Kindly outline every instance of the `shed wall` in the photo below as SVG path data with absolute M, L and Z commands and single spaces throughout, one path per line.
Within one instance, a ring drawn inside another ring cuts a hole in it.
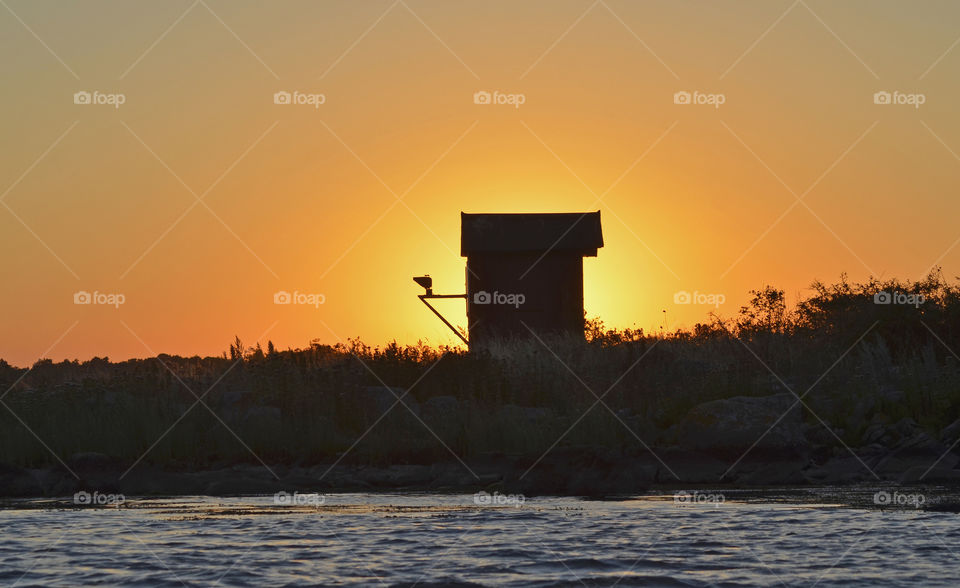
M 471 347 L 482 346 L 502 337 L 528 337 L 531 329 L 538 334 L 562 333 L 583 336 L 583 263 L 580 253 L 562 252 L 551 252 L 538 261 L 542 253 L 476 253 L 467 258 L 467 312 Z M 487 304 L 478 303 L 477 293 L 486 292 L 492 299 L 497 293 L 499 300 L 493 299 Z M 504 299 L 510 295 L 523 295 L 523 303 L 518 306 Z

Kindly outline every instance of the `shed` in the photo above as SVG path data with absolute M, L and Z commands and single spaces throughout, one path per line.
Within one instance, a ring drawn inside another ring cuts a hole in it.
M 600 211 L 585 213 L 462 214 L 461 255 L 467 258 L 466 281 L 467 313 L 470 347 L 483 346 L 501 338 L 530 336 L 531 331 L 538 334 L 566 334 L 583 337 L 584 328 L 583 289 L 583 257 L 596 257 L 598 248 L 603 246 Z

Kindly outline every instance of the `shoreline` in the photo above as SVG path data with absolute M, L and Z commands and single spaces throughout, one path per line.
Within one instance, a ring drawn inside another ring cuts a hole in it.
M 592 498 L 639 495 L 648 492 L 716 490 L 741 494 L 766 493 L 779 487 L 800 493 L 824 487 L 847 491 L 863 488 L 885 489 L 891 492 L 908 488 L 933 488 L 960 501 L 960 470 L 933 467 L 928 459 L 916 459 L 914 465 L 900 471 L 914 472 L 929 469 L 927 476 L 890 475 L 878 478 L 861 466 L 862 473 L 851 471 L 844 457 L 818 465 L 808 457 L 798 456 L 787 459 L 745 459 L 723 477 L 729 466 L 719 459 L 671 448 L 658 451 L 672 467 L 668 471 L 655 455 L 613 456 L 588 448 L 573 449 L 562 448 L 539 460 L 523 457 L 493 456 L 462 463 L 455 461 L 426 464 L 374 465 L 336 462 L 304 465 L 225 464 L 213 467 L 159 467 L 142 463 L 132 466 L 99 454 L 81 454 L 67 461 L 75 476 L 62 466 L 38 468 L 0 467 L 0 498 L 49 498 L 75 495 L 80 492 L 134 496 L 237 496 L 288 493 L 387 493 L 396 492 L 459 493 L 496 492 L 529 496 L 574 496 Z
M 860 484 L 849 486 L 789 486 L 758 488 L 738 488 L 730 486 L 703 486 L 698 489 L 661 486 L 649 488 L 639 493 L 629 493 L 597 497 L 569 495 L 542 495 L 522 498 L 521 502 L 500 504 L 478 501 L 474 492 L 472 503 L 424 505 L 416 508 L 423 510 L 476 510 L 499 509 L 509 511 L 531 506 L 525 502 L 532 499 L 610 502 L 667 502 L 679 509 L 719 509 L 728 504 L 787 505 L 802 507 L 854 509 L 899 513 L 933 512 L 960 514 L 960 487 L 928 485 L 892 488 L 879 485 Z M 111 504 L 78 504 L 75 496 L 63 496 L 0 498 L 0 510 L 103 510 L 159 508 L 180 513 L 211 510 L 212 515 L 227 513 L 232 515 L 308 513 L 342 513 L 363 512 L 370 509 L 390 511 L 393 507 L 387 502 L 372 505 L 365 501 L 349 501 L 350 497 L 358 495 L 376 499 L 393 496 L 403 499 L 430 496 L 437 497 L 472 496 L 464 489 L 433 490 L 406 488 L 300 494 L 315 501 L 279 501 L 270 493 L 121 495 L 119 501 Z M 221 500 L 226 504 L 196 507 L 182 500 L 195 499 L 202 501 Z M 878 495 L 892 495 L 921 500 L 877 500 Z M 267 500 L 263 504 L 253 499 Z

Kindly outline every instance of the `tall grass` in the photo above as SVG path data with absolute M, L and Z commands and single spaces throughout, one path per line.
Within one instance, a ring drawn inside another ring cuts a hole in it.
M 759 396 L 790 390 L 805 395 L 805 402 L 850 444 L 858 444 L 868 424 L 910 417 L 934 433 L 960 417 L 960 372 L 954 350 L 960 350 L 960 289 L 936 272 L 920 282 L 814 283 L 812 295 L 788 310 L 782 291 L 769 287 L 753 292 L 753 300 L 733 318 L 716 317 L 691 329 L 653 337 L 638 330 L 606 329 L 600 320 L 587 320 L 586 339 L 556 338 L 507 341 L 480 352 L 422 345 L 372 347 L 357 340 L 332 346 L 315 343 L 304 349 L 248 348 L 238 339 L 222 357 L 180 357 L 164 355 L 147 360 L 66 362 L 39 361 L 28 370 L 0 362 L 0 387 L 10 411 L 0 407 L 0 462 L 39 467 L 80 452 L 99 452 L 128 463 L 145 455 L 145 461 L 159 466 L 200 468 L 262 459 L 271 463 L 306 464 L 332 461 L 346 453 L 345 461 L 429 463 L 450 458 L 448 448 L 464 459 L 494 453 L 538 456 L 562 436 L 561 445 L 588 445 L 616 452 L 636 447 L 635 434 L 652 444 L 667 442 L 664 433 L 698 403 L 735 396 Z M 924 296 L 920 306 L 874 303 L 878 291 Z M 383 417 L 396 400 L 383 384 L 404 398 Z

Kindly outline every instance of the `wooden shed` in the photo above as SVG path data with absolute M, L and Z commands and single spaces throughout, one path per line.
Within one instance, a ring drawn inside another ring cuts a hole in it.
M 499 338 L 528 337 L 532 331 L 538 334 L 568 334 L 582 337 L 584 329 L 583 288 L 583 256 L 596 257 L 598 248 L 603 246 L 600 215 L 600 211 L 588 213 L 506 214 L 462 214 L 461 254 L 467 258 L 466 291 L 470 348 L 487 345 Z

